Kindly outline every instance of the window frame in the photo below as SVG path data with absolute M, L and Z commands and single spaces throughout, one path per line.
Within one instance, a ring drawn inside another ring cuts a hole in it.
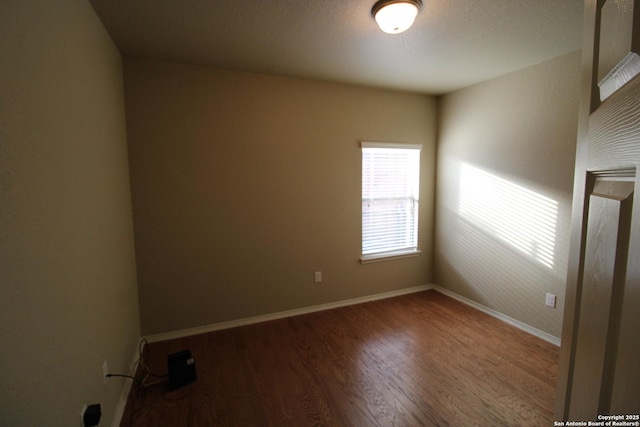
M 377 142 L 361 141 L 360 145 L 361 149 L 361 200 L 364 204 L 364 174 L 365 170 L 364 155 L 364 150 L 368 148 L 397 149 L 408 149 L 418 151 L 418 164 L 416 182 L 415 181 L 416 190 L 413 197 L 416 211 L 414 219 L 415 235 L 415 246 L 399 249 L 383 250 L 371 253 L 364 254 L 364 213 L 361 208 L 361 253 L 360 262 L 363 264 L 374 262 L 384 261 L 417 256 L 422 253 L 419 247 L 420 242 L 419 235 L 420 226 L 419 225 L 420 211 L 419 207 L 420 195 L 421 149 L 422 151 L 422 144 L 413 144 L 389 142 Z

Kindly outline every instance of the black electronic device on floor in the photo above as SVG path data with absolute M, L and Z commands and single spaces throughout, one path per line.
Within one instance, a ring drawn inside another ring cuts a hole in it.
M 193 382 L 196 380 L 196 374 L 195 361 L 191 354 L 190 350 L 185 350 L 177 353 L 170 354 L 168 357 L 168 365 L 169 385 L 170 389 L 176 389 Z

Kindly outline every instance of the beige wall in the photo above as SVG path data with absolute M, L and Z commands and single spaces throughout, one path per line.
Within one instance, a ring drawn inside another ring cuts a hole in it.
M 576 52 L 444 96 L 441 101 L 438 155 L 436 233 L 436 282 L 445 288 L 557 337 L 561 334 L 562 312 L 567 258 L 579 96 L 580 53 Z M 557 309 L 545 307 L 545 292 L 558 295 Z
M 125 85 L 142 327 L 143 334 L 153 334 L 327 303 L 430 283 L 432 278 L 432 238 L 436 100 L 427 96 L 294 79 L 233 72 L 168 63 L 126 59 L 125 64 Z M 364 265 L 360 265 L 361 211 L 361 140 L 423 143 L 420 238 L 423 253 L 420 257 Z M 313 278 L 315 270 L 323 271 L 323 283 L 315 284 Z
M 102 379 L 102 363 L 106 359 L 114 372 L 128 370 L 140 333 L 128 171 L 121 63 L 120 56 L 87 1 L 78 0 L 5 0 L 0 3 L 0 63 L 0 290 L 2 294 L 0 312 L 0 379 L 0 424 L 4 426 L 80 426 L 80 411 L 86 403 L 102 403 L 103 425 L 109 424 L 124 381 L 115 379 L 105 386 Z

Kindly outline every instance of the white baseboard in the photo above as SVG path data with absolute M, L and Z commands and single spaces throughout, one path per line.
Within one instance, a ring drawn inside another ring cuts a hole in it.
M 119 399 L 116 405 L 112 422 L 112 427 L 120 427 L 129 395 L 132 385 L 132 381 L 127 379 L 123 384 Z M 140 352 L 140 345 L 144 345 L 142 337 L 135 348 L 131 363 L 130 364 L 128 375 L 135 376 L 135 370 L 137 366 Z
M 544 340 L 559 347 L 561 344 L 561 339 L 524 323 L 503 314 L 480 304 L 467 298 L 450 291 L 439 286 L 433 286 L 435 290 L 487 314 L 511 325 L 528 333 Z
M 150 335 L 145 338 L 149 343 L 179 338 L 242 326 L 248 325 L 300 315 L 352 305 L 399 296 L 429 290 L 434 289 L 435 285 L 429 284 L 409 288 L 341 301 L 275 313 L 230 321 L 164 333 Z

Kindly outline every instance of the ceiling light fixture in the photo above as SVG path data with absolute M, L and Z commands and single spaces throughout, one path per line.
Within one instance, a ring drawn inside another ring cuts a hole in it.
M 380 0 L 374 4 L 371 13 L 382 31 L 389 34 L 397 34 L 405 31 L 411 27 L 422 5 L 422 0 Z

